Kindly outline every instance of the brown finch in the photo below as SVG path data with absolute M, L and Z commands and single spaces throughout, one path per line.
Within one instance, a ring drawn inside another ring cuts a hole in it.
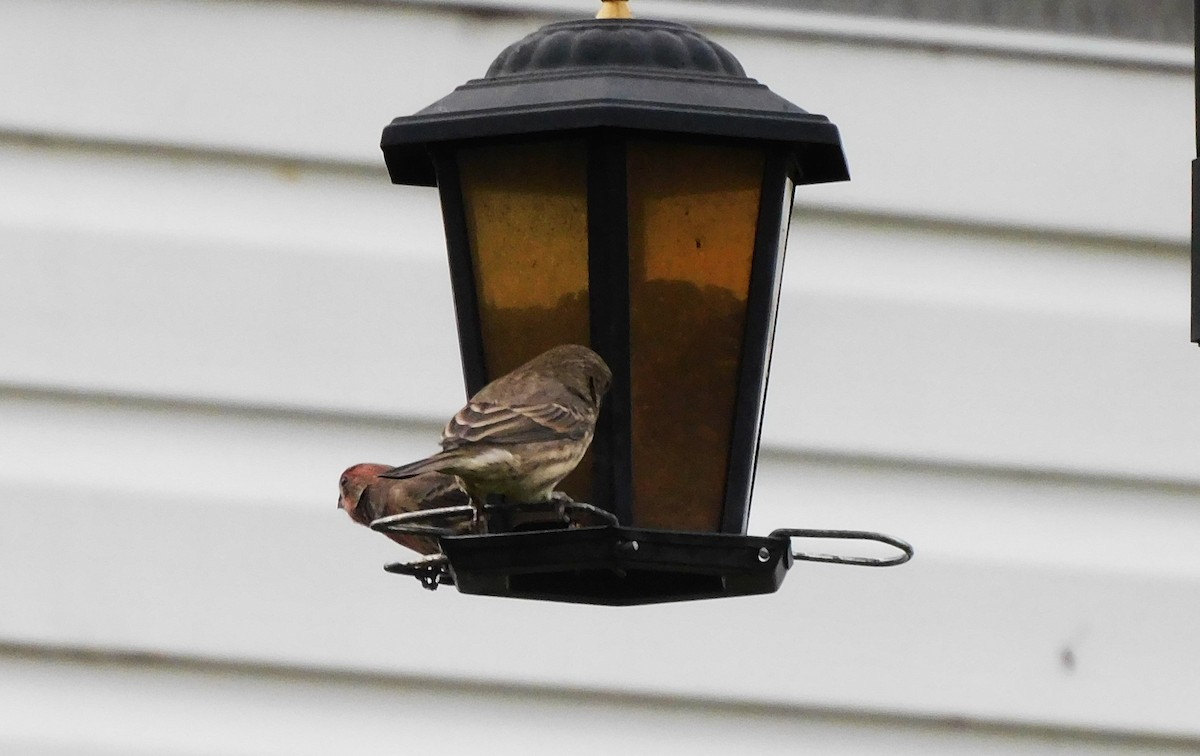
M 612 374 L 605 362 L 594 351 L 579 345 L 560 345 L 545 352 L 485 386 L 449 421 L 442 434 L 442 451 L 430 457 L 383 472 L 385 478 L 407 478 L 435 471 L 457 476 L 479 512 L 489 494 L 502 494 L 509 502 L 540 503 L 552 499 L 556 485 L 578 465 L 592 440 L 601 401 L 611 384 Z
M 388 470 L 390 465 L 363 463 L 352 466 L 343 472 L 339 484 L 339 508 L 344 509 L 354 521 L 366 526 L 378 518 L 415 511 L 467 505 L 470 501 L 454 476 L 433 472 L 401 480 L 382 479 L 379 474 Z M 421 536 L 386 533 L 393 541 L 422 554 L 438 553 L 440 549 L 434 539 Z

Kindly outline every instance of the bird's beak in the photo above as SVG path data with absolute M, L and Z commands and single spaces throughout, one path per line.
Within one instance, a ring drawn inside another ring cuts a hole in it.
M 341 497 L 340 496 L 337 502 L 337 508 L 339 509 L 343 509 L 343 501 Z

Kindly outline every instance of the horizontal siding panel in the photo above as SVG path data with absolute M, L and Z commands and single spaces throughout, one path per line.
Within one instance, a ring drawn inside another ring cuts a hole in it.
M 497 52 L 547 19 L 432 6 L 201 2 L 180 0 L 110 0 L 82 5 L 61 0 L 17 0 L 0 11 L 0 129 L 89 140 L 163 144 L 378 166 L 380 129 L 394 116 L 412 113 L 483 72 Z M 750 73 L 809 110 L 830 115 L 843 131 L 855 180 L 847 186 L 815 187 L 802 192 L 801 201 L 821 206 L 968 221 L 1177 240 L 1186 238 L 1188 162 L 1191 153 L 1191 79 L 1187 71 L 989 55 L 969 52 L 716 29 L 708 31 L 739 56 Z
M 985 25 L 969 20 L 996 10 L 988 1 L 949 8 L 930 2 L 923 9 L 868 6 L 872 3 L 839 0 L 811 3 L 799 8 L 782 0 L 746 0 L 718 5 L 686 0 L 638 0 L 639 15 L 651 18 L 671 18 L 695 24 L 752 31 L 765 35 L 848 39 L 880 45 L 907 46 L 1067 59 L 1090 62 L 1185 69 L 1193 65 L 1186 29 L 1167 28 L 1172 13 L 1157 13 L 1136 20 L 1155 31 L 1142 35 L 1115 36 L 1103 33 L 1114 18 L 1084 17 L 1061 11 L 1055 19 L 1043 14 L 1049 23 L 1036 22 L 1049 4 L 1036 0 L 1016 13 L 1030 23 L 1014 24 L 1015 17 L 995 18 Z M 415 5 L 457 6 L 466 9 L 518 13 L 534 11 L 571 18 L 579 16 L 579 5 L 569 0 L 393 0 Z M 1175 15 L 1186 16 L 1187 10 L 1179 0 L 1167 0 Z M 1115 4 L 1132 14 L 1136 4 L 1118 0 Z M 1085 7 L 1096 0 L 1082 0 Z
M 115 650 L 478 682 L 532 685 L 928 717 L 1199 737 L 1194 703 L 1200 697 L 1194 629 L 1200 621 L 1200 562 L 1187 539 L 1200 525 L 1194 491 L 1134 485 L 1120 487 L 989 473 L 771 455 L 762 467 L 751 529 L 760 533 L 780 525 L 880 529 L 912 540 L 919 557 L 904 567 L 886 570 L 798 564 L 777 596 L 617 610 L 424 592 L 414 581 L 382 573 L 381 564 L 406 554 L 385 539 L 355 526 L 333 506 L 335 475 L 351 461 L 401 461 L 429 448 L 437 428 L 268 413 L 228 414 L 204 408 L 88 402 L 8 393 L 0 404 L 0 602 L 0 642 Z M 1129 680 L 1155 680 L 1129 697 Z
M 1062 316 L 1010 310 L 929 305 L 814 295 L 787 303 L 794 314 L 781 318 L 764 425 L 764 438 L 772 445 L 861 454 L 1196 482 L 1200 467 L 1200 401 L 1193 389 L 1200 356 L 1186 340 L 1183 314 L 1175 323 L 1139 322 L 1114 317 Z
M 471 753 L 482 747 L 496 756 L 551 754 L 605 755 L 633 750 L 667 756 L 721 754 L 745 748 L 789 752 L 802 742 L 808 750 L 830 755 L 876 753 L 909 756 L 970 753 L 991 756 L 1050 754 L 1057 756 L 1167 756 L 1192 752 L 1190 744 L 1150 739 L 1126 739 L 1061 732 L 1016 732 L 1006 729 L 882 719 L 840 717 L 789 709 L 735 707 L 628 696 L 573 695 L 557 691 L 503 687 L 479 687 L 285 673 L 270 670 L 94 660 L 0 654 L 0 673 L 8 683 L 0 689 L 0 704 L 8 715 L 0 724 L 0 750 L 34 756 L 111 756 L 115 754 L 151 754 L 155 756 L 241 754 L 301 756 L 332 753 L 395 754 L 399 746 L 406 752 Z
M 38 233 L 7 238 L 23 250 L 16 255 L 0 253 L 13 276 L 1 280 L 0 339 L 7 347 L 0 363 L 5 383 L 158 397 L 364 412 L 449 416 L 463 401 L 448 279 L 443 266 L 391 264 L 371 257 L 294 256 L 275 261 L 246 246 L 223 244 L 216 247 L 189 240 L 99 238 L 88 235 Z

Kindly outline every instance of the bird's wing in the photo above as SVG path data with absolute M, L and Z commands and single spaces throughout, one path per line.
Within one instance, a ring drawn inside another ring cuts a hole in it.
M 363 489 L 356 504 L 354 519 L 366 525 L 376 518 L 375 507 L 371 499 L 371 488 L 368 486 Z
M 423 478 L 409 479 L 410 494 L 420 510 L 466 505 L 470 503 L 470 499 L 464 490 L 460 487 L 456 478 L 450 475 L 430 475 Z
M 562 440 L 578 440 L 584 436 L 591 424 L 579 411 L 559 403 L 546 403 L 515 406 L 476 401 L 472 401 L 451 419 L 443 433 L 442 448 L 448 452 L 463 445 L 481 442 L 507 444 Z
M 451 450 L 449 448 L 430 457 L 387 470 L 379 474 L 380 477 L 392 479 L 406 479 L 427 473 L 438 472 L 453 464 L 458 455 L 447 453 Z

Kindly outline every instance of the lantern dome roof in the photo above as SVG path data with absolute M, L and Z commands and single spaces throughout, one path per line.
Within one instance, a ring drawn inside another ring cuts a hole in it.
M 729 51 L 688 26 L 668 21 L 636 19 L 592 19 L 551 23 L 509 46 L 497 57 L 483 77 L 468 82 L 416 114 L 395 119 L 384 130 L 381 145 L 393 183 L 433 186 L 437 183 L 430 149 L 468 140 L 552 134 L 606 128 L 773 143 L 792 148 L 798 184 L 848 180 L 849 176 L 837 128 L 824 116 L 807 112 L 746 75 L 742 66 Z
M 588 20 L 563 22 L 547 25 L 506 48 L 494 61 L 484 77 L 489 79 L 533 72 L 612 67 L 747 78 L 739 61 L 726 49 L 691 28 L 681 24 L 661 21 L 623 20 L 617 22 Z

